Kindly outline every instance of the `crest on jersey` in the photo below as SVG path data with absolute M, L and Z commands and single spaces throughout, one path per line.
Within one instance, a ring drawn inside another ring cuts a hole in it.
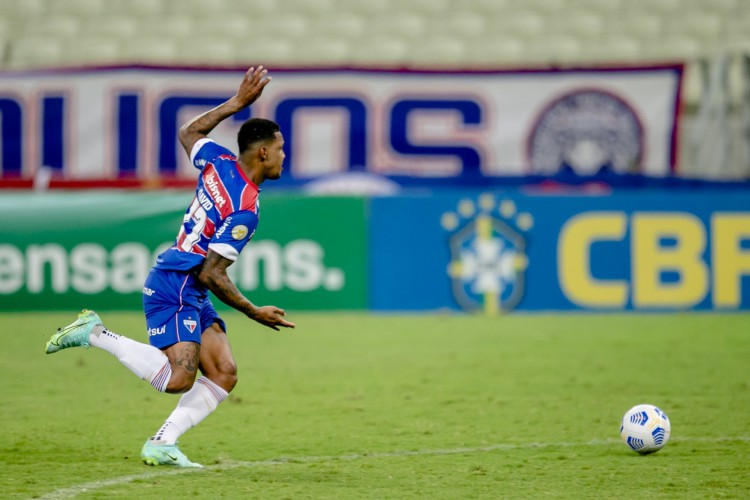
M 643 128 L 635 111 L 624 99 L 610 92 L 596 89 L 579 89 L 557 98 L 547 105 L 532 128 L 528 142 L 528 159 L 532 173 L 550 175 L 565 169 L 581 175 L 593 175 L 603 170 L 621 173 L 640 173 L 644 147 Z
M 458 304 L 466 311 L 483 311 L 488 314 L 512 310 L 520 301 L 524 293 L 525 272 L 528 264 L 525 233 L 533 226 L 533 217 L 528 213 L 519 211 L 514 201 L 507 199 L 496 200 L 492 194 L 483 194 L 476 200 L 466 198 L 459 202 L 456 210 L 442 214 L 441 226 L 450 233 L 449 242 L 451 258 L 447 271 L 451 281 L 453 295 Z
M 183 323 L 188 330 L 192 333 L 193 333 L 197 325 L 197 321 L 190 319 L 186 319 L 182 321 L 184 322 Z
M 244 225 L 237 225 L 232 229 L 231 233 L 232 237 L 236 240 L 241 240 L 245 238 L 248 234 L 248 227 Z

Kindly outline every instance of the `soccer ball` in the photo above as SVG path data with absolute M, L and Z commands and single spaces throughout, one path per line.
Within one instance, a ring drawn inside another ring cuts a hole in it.
M 642 404 L 629 409 L 623 417 L 620 429 L 621 437 L 628 447 L 640 454 L 654 453 L 664 447 L 670 436 L 670 422 L 666 414 L 655 406 L 648 404 Z

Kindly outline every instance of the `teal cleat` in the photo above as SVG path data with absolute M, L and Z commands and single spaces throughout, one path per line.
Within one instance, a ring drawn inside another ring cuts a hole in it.
M 156 466 L 157 465 L 167 465 L 190 468 L 203 468 L 200 464 L 191 462 L 179 449 L 177 444 L 171 445 L 158 445 L 149 440 L 144 445 L 141 451 L 141 458 L 146 465 Z
M 59 329 L 57 333 L 53 334 L 46 345 L 46 354 L 54 353 L 66 348 L 82 346 L 87 347 L 90 345 L 90 335 L 96 326 L 103 326 L 102 322 L 98 315 L 93 311 L 84 309 L 78 316 L 78 320 L 63 328 Z

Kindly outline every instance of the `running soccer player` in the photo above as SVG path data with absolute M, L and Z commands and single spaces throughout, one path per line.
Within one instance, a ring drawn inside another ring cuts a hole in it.
M 259 323 L 275 330 L 296 326 L 284 318 L 286 312 L 274 306 L 258 307 L 245 297 L 228 277 L 227 270 L 254 234 L 259 216 L 259 186 L 264 180 L 280 178 L 284 157 L 282 135 L 277 124 L 266 119 L 250 118 L 240 128 L 238 134 L 239 157 L 207 137 L 219 123 L 255 102 L 271 79 L 263 67 L 248 69 L 235 96 L 217 107 L 190 120 L 179 129 L 179 139 L 194 166 L 201 171 L 197 184 L 195 198 L 187 210 L 174 245 L 159 256 L 144 285 L 143 302 L 150 344 L 141 343 L 106 329 L 96 312 L 84 309 L 76 321 L 53 334 L 46 346 L 46 353 L 50 354 L 69 347 L 94 346 L 109 352 L 136 375 L 147 381 L 159 392 L 183 393 L 175 409 L 158 430 L 143 446 L 141 456 L 146 465 L 172 465 L 182 467 L 202 467 L 187 458 L 178 448 L 177 439 L 216 409 L 237 383 L 236 365 L 226 334 L 225 322 L 218 316 L 208 296 L 209 290 L 222 301 Z

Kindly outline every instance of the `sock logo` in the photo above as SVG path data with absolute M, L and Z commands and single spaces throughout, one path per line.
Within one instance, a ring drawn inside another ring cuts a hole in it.
M 188 330 L 192 333 L 193 333 L 197 325 L 197 321 L 190 319 L 186 319 L 182 321 L 184 322 L 183 323 Z

